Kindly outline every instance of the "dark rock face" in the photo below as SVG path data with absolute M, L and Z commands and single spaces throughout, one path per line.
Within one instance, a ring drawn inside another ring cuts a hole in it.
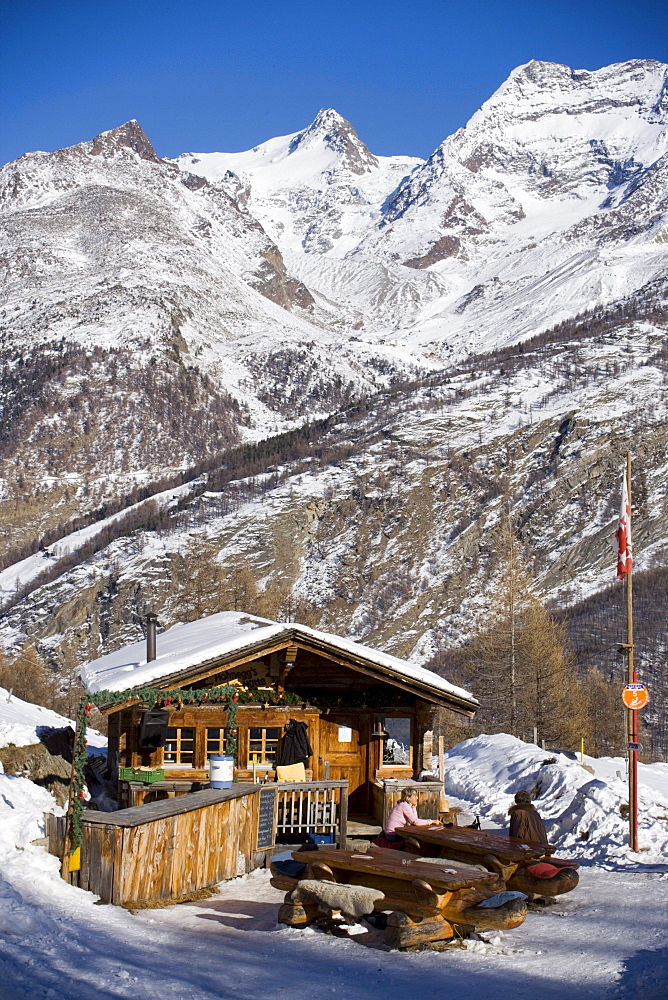
M 71 763 L 73 756 L 73 750 L 75 738 L 75 733 L 73 727 L 69 726 L 60 728 L 46 727 L 39 727 L 37 731 L 41 744 L 45 746 L 52 755 L 63 758 L 67 762 Z
M 290 277 L 286 270 L 282 257 L 277 248 L 272 248 L 265 251 L 260 255 L 265 259 L 261 269 L 261 280 L 254 283 L 254 287 L 267 298 L 286 309 L 290 310 L 295 307 L 306 310 L 311 310 L 314 305 L 314 300 L 311 294 L 304 284 L 296 279 Z
M 120 149 L 124 147 L 134 150 L 143 159 L 159 163 L 159 159 L 150 141 L 137 121 L 132 120 L 117 128 L 103 133 L 94 138 L 91 151 L 93 155 L 113 156 Z
M 440 239 L 422 256 L 411 259 L 403 262 L 404 266 L 416 269 L 424 269 L 441 260 L 459 255 L 461 247 L 461 240 L 457 237 L 445 236 Z

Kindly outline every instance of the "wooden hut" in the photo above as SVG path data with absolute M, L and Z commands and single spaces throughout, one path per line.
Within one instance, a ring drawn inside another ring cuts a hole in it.
M 169 717 L 163 746 L 143 750 L 138 739 L 143 715 L 152 705 L 129 701 L 127 691 L 151 688 L 163 691 L 237 685 L 240 693 L 235 722 L 237 733 L 236 776 L 239 781 L 275 781 L 285 724 L 291 719 L 306 722 L 313 753 L 306 772 L 307 782 L 348 781 L 350 814 L 381 823 L 401 784 L 417 779 L 423 766 L 420 752 L 424 733 L 431 728 L 434 708 L 439 707 L 471 717 L 478 706 L 474 697 L 433 672 L 364 645 L 294 623 L 282 624 L 245 614 L 225 612 L 167 630 L 148 643 L 138 642 L 84 665 L 81 676 L 88 692 L 126 692 L 123 701 L 110 700 L 102 709 L 109 714 L 109 755 L 113 768 L 164 768 L 164 780 L 150 785 L 120 781 L 121 803 L 128 806 L 193 790 L 208 782 L 208 756 L 227 751 L 227 706 L 219 704 L 165 704 Z M 433 804 L 421 810 L 428 817 L 438 815 L 437 793 Z

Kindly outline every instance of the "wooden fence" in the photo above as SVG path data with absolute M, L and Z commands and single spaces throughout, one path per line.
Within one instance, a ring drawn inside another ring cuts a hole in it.
M 126 906 L 184 897 L 195 891 L 245 873 L 264 863 L 267 850 L 271 850 L 277 841 L 311 832 L 334 832 L 334 841 L 345 845 L 347 810 L 347 780 L 313 783 L 268 784 L 236 783 L 229 789 L 208 789 L 109 813 L 84 810 L 81 869 L 70 876 L 71 882 L 99 895 L 102 901 Z M 64 817 L 48 816 L 49 851 L 61 857 L 64 845 Z
M 418 802 L 417 809 L 419 817 L 427 819 L 439 820 L 441 805 L 443 797 L 443 785 L 438 782 L 417 782 L 411 779 L 387 779 L 375 782 L 372 786 L 373 806 L 373 815 L 380 824 L 384 825 L 392 808 L 400 801 L 402 791 L 406 787 L 418 793 Z

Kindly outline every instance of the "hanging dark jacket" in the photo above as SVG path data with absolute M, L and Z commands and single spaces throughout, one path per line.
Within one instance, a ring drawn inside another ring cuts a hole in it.
M 313 752 L 307 734 L 308 726 L 303 722 L 290 719 L 285 727 L 282 744 L 279 765 L 284 766 L 303 762 L 306 766 Z
M 512 806 L 509 811 L 510 817 L 510 824 L 509 835 L 529 844 L 548 845 L 548 840 L 545 828 L 539 813 L 531 803 L 520 803 Z

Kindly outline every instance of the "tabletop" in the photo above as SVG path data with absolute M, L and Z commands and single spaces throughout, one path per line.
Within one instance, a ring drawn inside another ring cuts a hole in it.
M 358 852 L 321 847 L 318 851 L 306 852 L 302 850 L 293 853 L 293 858 L 306 864 L 317 862 L 323 863 L 334 871 L 338 869 L 408 880 L 420 879 L 443 891 L 454 891 L 458 889 L 476 887 L 484 889 L 493 888 L 498 878 L 496 874 L 460 868 L 444 859 L 442 865 L 426 862 L 407 854 L 398 858 L 395 851 L 390 852 L 392 857 L 382 854 L 366 855 Z
M 489 830 L 478 830 L 462 827 L 450 827 L 434 828 L 420 825 L 397 828 L 395 832 L 405 838 L 411 837 L 417 840 L 481 856 L 490 853 L 502 861 L 518 862 L 540 858 L 551 855 L 556 849 L 553 845 L 530 844 L 497 831 Z

